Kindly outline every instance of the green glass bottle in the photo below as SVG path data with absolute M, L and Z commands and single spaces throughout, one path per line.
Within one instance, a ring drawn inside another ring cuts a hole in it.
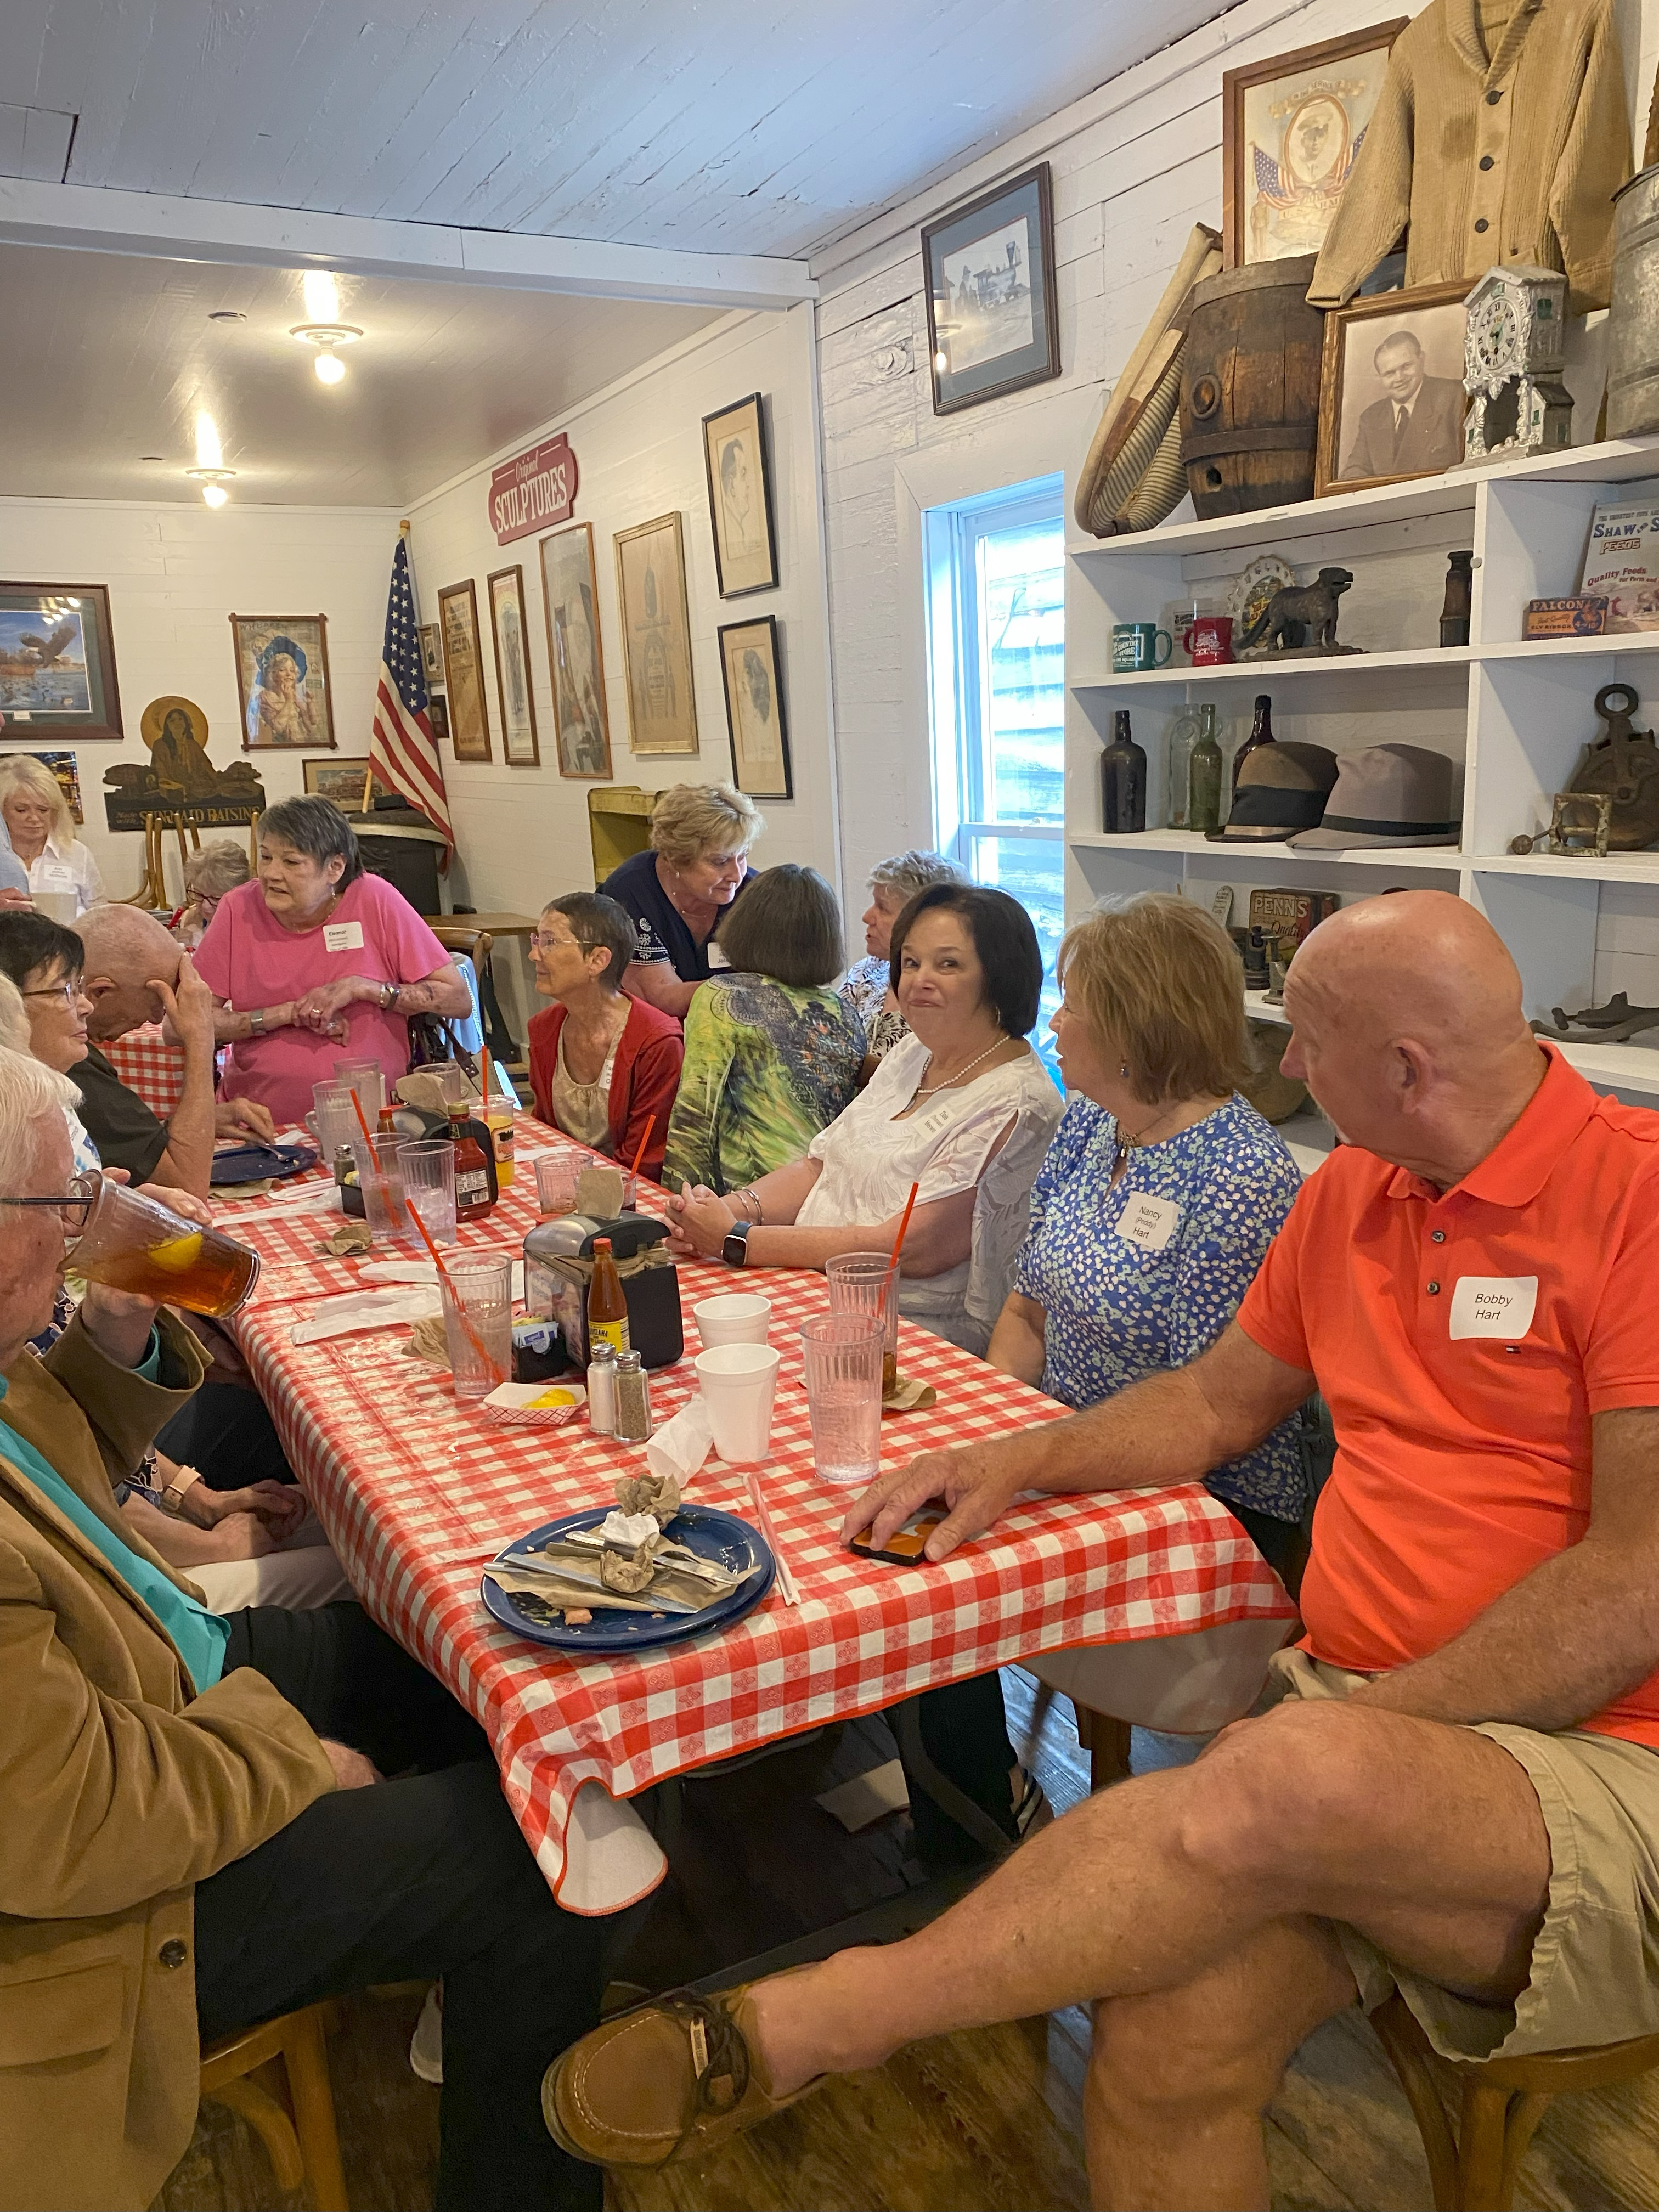
M 1211 703 L 1200 708 L 1200 731 L 1189 760 L 1188 825 L 1194 831 L 1206 832 L 1221 826 L 1221 796 L 1224 776 L 1224 762 L 1217 735 L 1217 708 Z

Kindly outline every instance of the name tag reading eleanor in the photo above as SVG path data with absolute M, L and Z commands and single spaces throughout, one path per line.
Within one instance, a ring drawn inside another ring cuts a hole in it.
M 1532 1325 L 1537 1302 L 1538 1278 L 1534 1276 L 1519 1278 L 1462 1277 L 1455 1282 L 1449 1312 L 1449 1335 L 1452 1340 L 1475 1338 L 1513 1342 L 1525 1337 Z
M 1167 1247 L 1180 1220 L 1180 1208 L 1175 1202 L 1147 1194 L 1129 1197 L 1116 1227 L 1116 1235 L 1133 1244 L 1150 1252 L 1160 1252 Z
M 325 924 L 323 932 L 325 951 L 331 952 L 362 950 L 364 943 L 362 922 L 354 921 Z

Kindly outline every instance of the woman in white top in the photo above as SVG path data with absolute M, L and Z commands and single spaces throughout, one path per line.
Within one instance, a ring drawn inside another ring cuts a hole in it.
M 753 1267 L 821 1267 L 838 1253 L 891 1247 L 913 1181 L 921 1186 L 903 1248 L 901 1312 L 969 1350 L 982 1353 L 1009 1289 L 1012 1267 L 1027 1231 L 1030 1188 L 1063 1111 L 1063 1100 L 1025 1039 L 1037 1019 L 1042 958 L 1026 910 L 1005 892 L 942 883 L 914 897 L 893 925 L 890 961 L 898 1006 L 912 1034 L 886 1055 L 866 1091 L 813 1140 L 802 1158 L 723 1200 L 701 1187 L 670 1201 L 678 1249 Z
M 16 858 L 27 871 L 31 895 L 40 909 L 60 921 L 70 922 L 105 896 L 100 870 L 88 848 L 76 836 L 72 816 L 56 776 L 34 756 L 18 754 L 0 759 L 0 810 Z

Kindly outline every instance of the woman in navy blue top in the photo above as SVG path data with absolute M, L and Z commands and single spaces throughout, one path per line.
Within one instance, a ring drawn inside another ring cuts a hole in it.
M 1246 1050 L 1241 973 L 1232 945 L 1199 905 L 1186 900 L 1150 894 L 1084 921 L 1066 937 L 1058 965 L 1066 999 L 1053 1020 L 1062 1073 L 1073 1098 L 1033 1188 L 1030 1232 L 987 1355 L 990 1362 L 1073 1407 L 1094 1405 L 1147 1374 L 1187 1364 L 1217 1339 L 1231 1319 L 1300 1187 L 1300 1174 L 1277 1133 L 1235 1090 Z M 1293 1580 L 1306 1483 L 1293 1420 L 1207 1478 L 1207 1487 L 1238 1518 L 1276 1571 Z
M 678 785 L 659 794 L 651 817 L 651 847 L 620 865 L 599 889 L 628 911 L 638 931 L 638 950 L 623 980 L 628 991 L 683 1021 L 696 989 L 713 971 L 727 966 L 712 939 L 721 917 L 743 888 L 748 876 L 747 851 L 763 825 L 760 812 L 747 798 L 731 787 Z

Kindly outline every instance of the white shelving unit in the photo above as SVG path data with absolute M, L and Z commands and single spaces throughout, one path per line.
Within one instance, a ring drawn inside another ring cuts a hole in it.
M 1575 590 L 1593 507 L 1608 498 L 1659 499 L 1659 438 L 1608 443 L 1340 496 L 1096 542 L 1075 537 L 1068 550 L 1066 835 L 1067 914 L 1073 920 L 1103 896 L 1179 888 L 1207 902 L 1221 884 L 1234 886 L 1239 921 L 1254 886 L 1334 890 L 1346 903 L 1397 886 L 1454 890 L 1486 913 L 1516 957 L 1530 1018 L 1594 1002 L 1598 917 L 1604 885 L 1659 915 L 1659 851 L 1585 861 L 1508 854 L 1510 838 L 1546 826 L 1551 794 L 1568 782 L 1586 741 L 1599 732 L 1593 696 L 1606 683 L 1628 681 L 1643 697 L 1638 727 L 1659 710 L 1659 634 L 1527 644 L 1517 637 L 1525 602 Z M 1445 752 L 1455 763 L 1463 823 L 1460 847 L 1298 854 L 1284 844 L 1213 843 L 1195 833 L 1154 828 L 1139 836 L 1103 835 L 1098 761 L 1116 709 L 1126 709 L 1149 760 L 1148 822 L 1166 819 L 1164 752 L 1170 724 L 1188 703 L 1214 702 L 1229 742 L 1243 738 L 1256 692 L 1271 694 L 1276 735 L 1318 742 L 1340 753 L 1378 742 L 1409 742 Z M 1278 551 L 1307 580 L 1323 564 L 1350 568 L 1355 581 L 1343 599 L 1340 635 L 1365 652 L 1351 657 L 1109 673 L 1109 635 L 1114 622 L 1169 618 L 1183 600 L 1224 601 L 1230 580 L 1264 550 Z M 1653 1044 L 1572 1048 L 1568 1055 L 1597 1086 L 1644 1103 L 1659 1100 L 1659 1030 Z M 1471 645 L 1443 651 L 1435 645 L 1449 550 L 1475 554 Z M 1310 1115 L 1285 1130 L 1305 1167 L 1330 1141 L 1328 1127 Z M 1284 1019 L 1250 994 L 1252 1014 Z

